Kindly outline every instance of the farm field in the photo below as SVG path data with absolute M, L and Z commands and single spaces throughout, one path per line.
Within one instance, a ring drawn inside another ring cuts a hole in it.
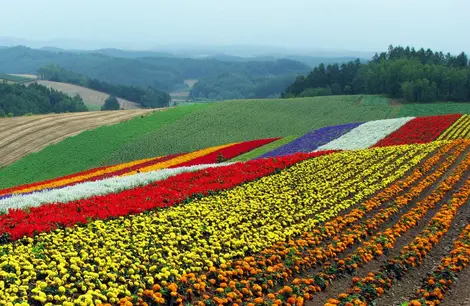
M 0 255 L 3 280 L 0 303 L 83 305 L 392 305 L 465 305 L 469 294 L 455 297 L 469 281 L 459 277 L 470 262 L 468 213 L 470 208 L 470 115 L 444 115 L 440 116 L 389 119 L 317 129 L 280 146 L 273 145 L 283 139 L 273 138 L 227 144 L 187 153 L 153 157 L 116 165 L 97 168 L 41 182 L 0 190 L 0 206 L 9 210 L 0 215 Z M 258 150 L 253 160 L 242 162 L 226 162 Z
M 103 105 L 105 101 L 109 96 L 108 94 L 76 85 L 65 83 L 49 81 L 42 80 L 34 81 L 34 82 L 39 84 L 62 92 L 72 97 L 78 94 L 81 96 L 85 104 L 91 108 L 90 110 L 97 110 Z M 122 109 L 139 109 L 140 107 L 137 103 L 126 100 L 121 98 L 117 98 L 120 104 Z
M 6 81 L 9 83 L 23 83 L 31 81 L 31 80 L 36 78 L 35 76 L 29 75 L 9 74 L 0 73 L 0 81 Z
M 315 129 L 333 125 L 389 118 L 412 116 L 415 109 L 414 104 L 390 105 L 387 99 L 377 96 L 331 96 L 313 98 L 266 100 L 241 100 L 207 104 L 198 104 L 178 107 L 120 124 L 96 129 L 64 140 L 33 155 L 27 156 L 6 168 L 0 169 L 0 188 L 29 183 L 65 175 L 92 168 L 176 153 L 189 152 L 213 146 L 242 141 L 267 138 L 293 136 L 298 137 Z M 436 115 L 450 113 L 470 113 L 470 105 L 462 103 L 441 103 L 420 111 L 420 115 Z
M 183 102 L 183 103 L 189 100 L 190 100 L 189 96 L 191 88 L 198 82 L 198 80 L 193 79 L 189 79 L 184 81 L 184 82 L 188 87 L 188 89 L 184 91 L 170 93 L 171 97 L 172 97 L 172 101 L 177 102 Z
M 132 111 L 120 111 L 94 112 L 63 114 L 57 114 L 30 116 L 0 119 L 0 167 L 6 166 L 21 158 L 26 155 L 36 152 L 52 144 L 59 142 L 64 139 L 71 136 L 76 135 L 86 130 L 95 128 L 102 125 L 113 124 L 130 119 L 136 116 L 147 114 L 150 110 L 134 110 Z M 0 181 L 4 182 L 5 176 Z

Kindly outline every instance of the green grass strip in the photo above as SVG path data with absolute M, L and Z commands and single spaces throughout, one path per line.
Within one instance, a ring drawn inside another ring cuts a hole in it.
M 292 141 L 297 138 L 299 137 L 296 136 L 287 136 L 276 141 L 255 149 L 251 151 L 234 158 L 230 160 L 230 162 L 245 161 L 251 160 L 260 156 L 275 149 Z

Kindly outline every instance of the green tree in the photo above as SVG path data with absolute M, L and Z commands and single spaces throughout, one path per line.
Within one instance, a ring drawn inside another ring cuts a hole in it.
M 116 97 L 115 96 L 111 96 L 106 99 L 104 104 L 101 108 L 101 110 L 118 110 L 120 109 L 120 105 Z

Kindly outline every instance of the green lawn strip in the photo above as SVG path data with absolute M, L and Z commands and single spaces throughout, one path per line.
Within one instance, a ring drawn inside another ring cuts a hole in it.
M 403 103 L 402 107 L 398 112 L 397 117 L 416 116 L 416 117 L 423 116 L 441 115 L 458 113 L 465 114 L 470 114 L 470 103 L 466 102 L 440 102 L 436 103 Z
M 193 112 L 197 112 L 209 107 L 210 105 L 198 104 L 189 106 L 179 107 L 153 113 L 147 116 L 140 117 L 118 124 L 97 128 L 66 139 L 57 144 L 49 146 L 39 152 L 31 154 L 7 167 L 0 169 L 0 188 L 12 186 L 39 181 L 65 175 L 103 165 L 103 160 L 112 152 L 127 144 L 131 144 L 140 138 L 173 122 L 183 119 Z
M 245 161 L 251 160 L 256 158 L 279 147 L 288 143 L 292 141 L 297 138 L 299 137 L 297 136 L 288 136 L 278 140 L 255 149 L 251 151 L 229 160 L 230 162 Z
M 101 110 L 101 106 L 94 104 L 89 104 L 85 103 L 86 108 L 90 111 L 99 111 Z

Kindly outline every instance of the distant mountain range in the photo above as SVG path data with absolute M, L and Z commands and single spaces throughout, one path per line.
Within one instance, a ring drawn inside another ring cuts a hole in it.
M 184 45 L 156 46 L 148 50 L 136 48 L 136 46 L 123 43 L 109 42 L 84 41 L 65 39 L 60 39 L 49 41 L 37 41 L 11 37 L 0 37 L 0 46 L 4 46 L 11 47 L 19 45 L 54 52 L 66 51 L 103 53 L 110 56 L 131 58 L 142 57 L 168 57 L 175 56 L 179 57 L 200 58 L 211 57 L 223 55 L 245 58 L 261 57 L 284 58 L 288 56 L 321 57 L 330 57 L 363 58 L 367 59 L 373 56 L 375 52 L 369 51 L 340 50 L 324 48 L 308 49 L 301 49 L 271 46 L 236 45 L 220 46 Z

